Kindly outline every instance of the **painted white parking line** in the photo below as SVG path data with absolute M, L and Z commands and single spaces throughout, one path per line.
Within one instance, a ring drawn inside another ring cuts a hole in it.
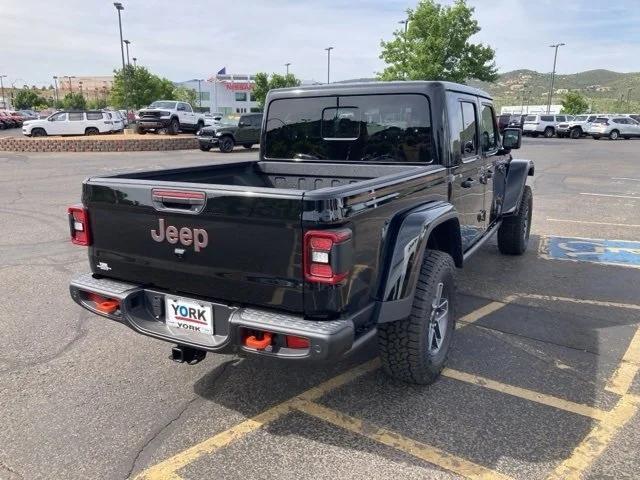
M 565 223 L 570 223 L 591 225 L 610 226 L 617 226 L 635 228 L 640 228 L 640 224 L 633 224 L 617 223 L 603 222 L 585 221 L 579 220 L 565 219 L 547 218 L 546 221 Z
M 618 180 L 635 181 L 640 182 L 640 179 L 631 178 L 625 177 L 613 177 L 612 180 Z
M 591 193 L 585 192 L 581 192 L 580 195 L 591 196 L 608 197 L 617 198 L 636 199 L 640 200 L 640 196 L 627 195 L 607 194 Z
M 574 298 L 558 296 L 523 293 L 518 293 L 514 296 L 521 298 L 537 299 L 551 301 L 558 301 L 596 306 L 620 308 L 640 311 L 640 305 L 636 304 L 613 302 Z

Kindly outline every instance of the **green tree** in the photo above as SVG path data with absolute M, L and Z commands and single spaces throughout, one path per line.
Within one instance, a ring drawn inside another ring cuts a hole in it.
M 497 69 L 494 61 L 495 53 L 493 49 L 480 43 L 471 43 L 470 38 L 481 30 L 473 16 L 474 8 L 468 6 L 465 0 L 456 0 L 453 5 L 444 7 L 433 0 L 420 0 L 415 10 L 407 9 L 409 22 L 406 34 L 404 27 L 393 33 L 394 38 L 387 42 L 381 41 L 382 51 L 380 57 L 388 65 L 378 77 L 383 80 L 446 80 L 461 83 L 471 79 L 493 82 L 498 78 Z
M 562 101 L 562 112 L 567 114 L 574 115 L 585 113 L 589 109 L 589 105 L 586 99 L 578 92 L 568 92 L 564 97 Z
M 182 87 L 176 87 L 174 90 L 172 99 L 178 100 L 184 102 L 191 104 L 194 109 L 198 106 L 197 101 L 197 92 L 193 89 Z
M 93 110 L 98 110 L 103 109 L 107 107 L 107 102 L 105 99 L 101 98 L 96 98 L 98 99 L 93 99 L 88 101 L 87 104 L 87 108 Z
M 13 102 L 15 108 L 19 110 L 26 109 L 30 109 L 37 105 L 41 104 L 45 101 L 38 94 L 31 90 L 23 89 L 16 92 Z
M 85 97 L 79 93 L 67 93 L 62 100 L 62 104 L 64 109 L 75 110 L 82 110 L 86 109 L 86 101 Z
M 255 75 L 255 85 L 253 89 L 253 96 L 261 108 L 263 109 L 268 91 L 273 89 L 280 88 L 299 86 L 301 82 L 292 74 L 282 75 L 273 73 L 270 78 L 267 73 L 261 72 Z
M 155 75 L 149 72 L 145 67 L 129 65 L 122 69 L 114 71 L 114 81 L 111 90 L 109 102 L 112 106 L 123 109 L 126 105 L 130 108 L 139 108 L 148 105 L 154 101 L 164 99 L 174 99 L 175 85 L 169 80 Z

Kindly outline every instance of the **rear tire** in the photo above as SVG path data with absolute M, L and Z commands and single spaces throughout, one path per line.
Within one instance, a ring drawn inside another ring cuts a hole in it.
M 538 137 L 538 133 L 536 132 L 535 132 L 530 135 L 534 138 L 537 138 Z
M 97 135 L 99 134 L 99 130 L 97 128 L 93 127 L 89 127 L 85 129 L 85 135 Z
M 142 135 L 146 134 L 148 132 L 145 129 L 140 126 L 137 126 L 135 131 L 136 131 L 137 134 Z
M 545 138 L 549 138 L 553 137 L 554 133 L 554 129 L 551 127 L 547 127 L 544 131 L 544 136 Z
M 200 145 L 199 148 L 201 151 L 206 152 L 210 151 L 211 149 L 211 147 L 209 146 Z
M 580 138 L 582 132 L 581 131 L 579 128 L 575 128 L 570 131 L 570 138 L 572 139 L 576 139 Z
M 600 138 L 600 136 L 596 136 L 592 135 L 592 138 L 595 140 L 599 140 Z
M 610 132 L 609 137 L 610 140 L 617 140 L 619 137 L 619 131 L 614 129 Z
M 225 153 L 229 153 L 233 151 L 235 144 L 233 138 L 227 135 L 228 136 L 224 136 L 219 139 L 219 148 L 221 152 Z
M 378 342 L 381 361 L 386 374 L 405 382 L 425 385 L 435 382 L 446 363 L 455 328 L 455 314 L 454 310 L 455 298 L 454 265 L 453 259 L 446 253 L 434 250 L 426 250 L 419 275 L 410 316 L 403 320 L 379 324 L 378 329 Z
M 252 148 L 252 144 L 243 144 L 243 147 L 246 149 L 250 149 Z
M 517 215 L 505 217 L 501 225 L 498 230 L 498 248 L 502 254 L 515 255 L 521 255 L 526 251 L 529 241 L 531 222 L 533 207 L 533 196 L 531 188 L 526 184 L 521 199 Z

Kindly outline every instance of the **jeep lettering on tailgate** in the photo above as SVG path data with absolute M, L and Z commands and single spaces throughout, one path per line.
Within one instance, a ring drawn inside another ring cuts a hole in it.
M 206 230 L 202 229 L 191 229 L 187 227 L 180 228 L 170 225 L 165 227 L 165 220 L 160 217 L 158 228 L 157 230 L 153 229 L 150 231 L 152 239 L 157 242 L 162 242 L 166 239 L 167 242 L 171 244 L 175 244 L 179 242 L 184 246 L 190 246 L 193 244 L 195 253 L 203 249 L 208 245 L 208 235 Z

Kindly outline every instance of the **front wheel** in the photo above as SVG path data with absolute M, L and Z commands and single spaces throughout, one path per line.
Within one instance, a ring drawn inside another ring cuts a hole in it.
M 34 137 L 42 137 L 47 136 L 47 132 L 42 128 L 34 128 L 31 132 L 31 136 Z
M 579 128 L 575 128 L 570 131 L 570 138 L 572 139 L 576 139 L 580 138 L 581 134 L 581 130 Z
M 233 138 L 229 136 L 223 136 L 223 137 L 219 139 L 219 148 L 221 152 L 226 153 L 230 153 L 234 148 L 234 143 L 235 145 Z
M 97 135 L 99 134 L 99 130 L 97 128 L 93 127 L 86 128 L 85 135 Z
M 142 135 L 146 134 L 148 132 L 145 129 L 140 126 L 137 126 L 135 131 L 136 131 L 137 134 Z
M 553 137 L 554 133 L 554 129 L 551 127 L 547 127 L 544 131 L 544 136 L 545 138 L 549 138 Z
M 172 135 L 176 135 L 178 134 L 180 129 L 180 125 L 178 119 L 174 118 L 175 119 L 172 119 L 169 126 L 168 133 Z
M 498 230 L 498 247 L 501 253 L 511 255 L 521 255 L 526 251 L 529 241 L 532 215 L 533 205 L 533 198 L 531 186 L 525 185 L 517 214 L 504 218 Z
M 414 296 L 412 309 L 409 317 L 403 320 L 379 324 L 378 339 L 380 357 L 385 372 L 391 376 L 408 383 L 423 384 L 433 383 L 438 377 L 445 365 L 452 342 L 455 326 L 455 314 L 454 310 L 455 298 L 454 265 L 453 259 L 446 253 L 434 250 L 426 250 L 424 256 Z

